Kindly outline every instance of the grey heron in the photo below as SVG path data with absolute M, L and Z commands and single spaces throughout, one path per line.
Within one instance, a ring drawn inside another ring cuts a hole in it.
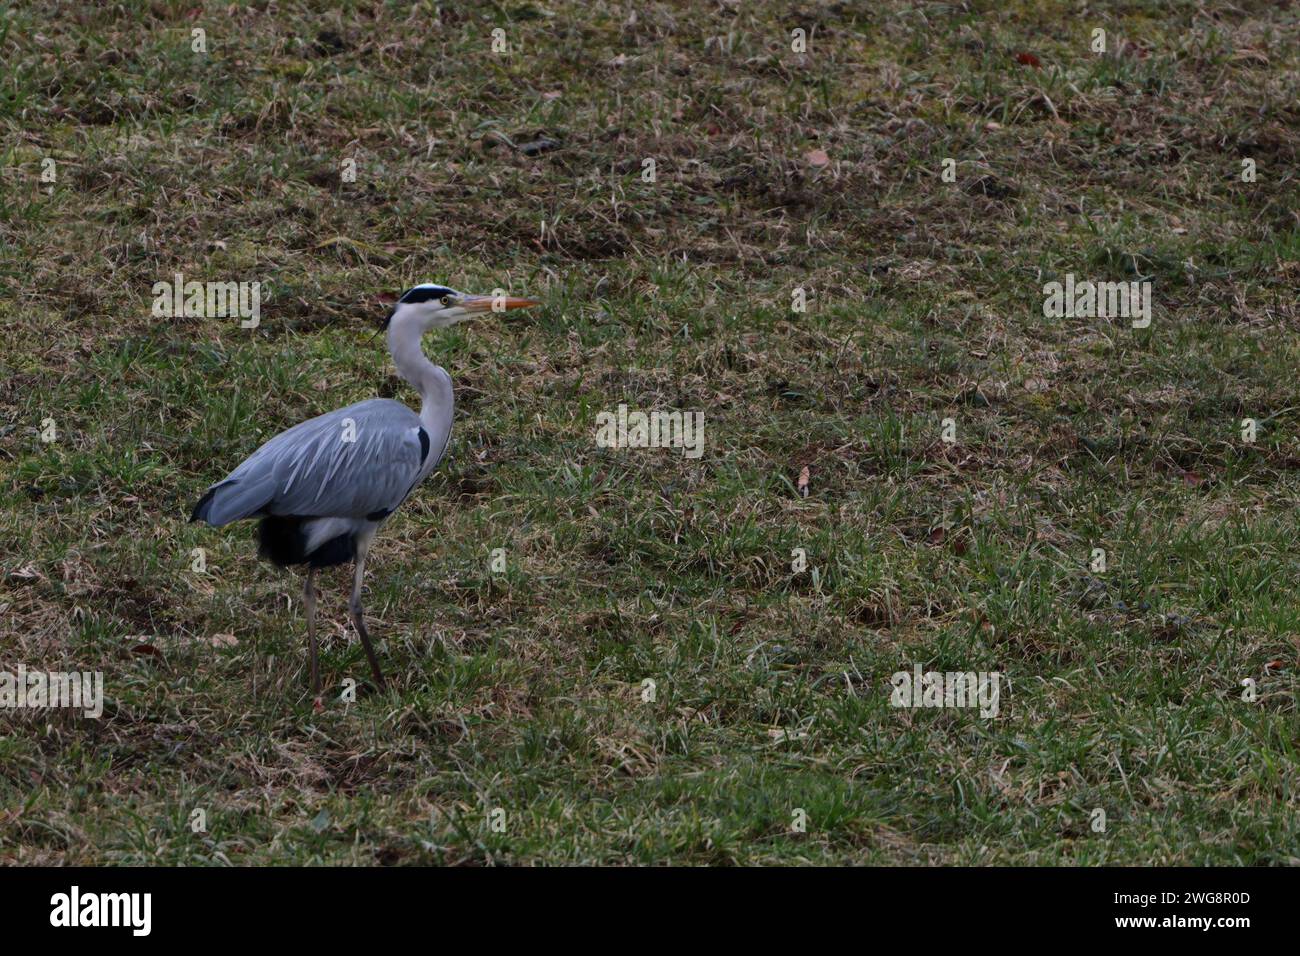
M 392 399 L 370 399 L 312 418 L 272 437 L 222 480 L 208 488 L 189 518 L 217 527 L 246 518 L 259 518 L 259 555 L 281 567 L 307 565 L 303 596 L 307 620 L 312 692 L 319 696 L 320 681 L 315 623 L 316 596 L 313 576 L 319 568 L 354 562 L 349 611 L 379 690 L 386 685 L 365 625 L 361 594 L 366 558 L 375 533 L 411 493 L 439 464 L 448 446 L 454 413 L 454 394 L 450 374 L 426 357 L 420 346 L 424 333 L 488 313 L 536 306 L 536 301 L 502 295 L 471 295 L 429 282 L 403 292 L 384 322 L 387 344 L 399 375 L 418 390 L 422 404 L 419 413 Z

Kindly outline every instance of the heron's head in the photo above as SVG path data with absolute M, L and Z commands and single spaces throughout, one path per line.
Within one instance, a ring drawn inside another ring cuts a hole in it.
M 408 326 L 420 329 L 421 333 L 432 328 L 444 328 L 481 315 L 535 306 L 540 304 L 533 300 L 508 296 L 503 293 L 480 295 L 464 293 L 435 283 L 426 283 L 409 288 L 399 299 L 385 320 L 384 328 Z

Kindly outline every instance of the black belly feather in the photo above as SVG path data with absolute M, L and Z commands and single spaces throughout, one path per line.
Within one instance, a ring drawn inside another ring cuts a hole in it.
M 258 529 L 259 547 L 259 556 L 281 567 L 307 563 L 312 568 L 326 567 L 355 561 L 355 541 L 352 533 L 344 533 L 326 541 L 309 554 L 305 550 L 307 537 L 304 528 L 305 523 L 315 519 L 310 516 L 266 516 L 261 519 Z

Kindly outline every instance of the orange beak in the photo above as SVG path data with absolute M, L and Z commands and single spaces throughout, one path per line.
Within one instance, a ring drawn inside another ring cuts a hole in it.
M 458 303 L 459 307 L 470 313 L 503 312 L 510 310 L 534 307 L 540 305 L 539 301 L 523 298 L 500 295 L 467 295 Z

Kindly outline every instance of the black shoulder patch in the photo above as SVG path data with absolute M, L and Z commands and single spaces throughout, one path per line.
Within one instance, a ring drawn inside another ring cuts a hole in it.
M 430 440 L 429 436 L 424 428 L 420 427 L 418 430 L 418 435 L 421 447 L 421 465 L 427 460 L 430 447 Z
M 392 513 L 392 509 L 380 509 L 366 515 L 366 519 L 370 521 L 382 521 Z

